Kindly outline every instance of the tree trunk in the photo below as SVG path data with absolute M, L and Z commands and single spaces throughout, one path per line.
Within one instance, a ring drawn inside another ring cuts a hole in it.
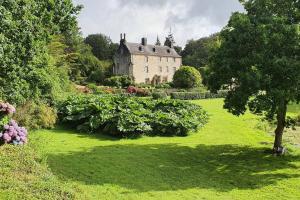
M 286 122 L 287 102 L 283 100 L 280 104 L 277 113 L 277 127 L 275 131 L 275 138 L 273 150 L 274 154 L 279 155 L 283 155 L 285 151 L 284 147 L 282 145 L 282 139 L 283 133 L 286 123 Z

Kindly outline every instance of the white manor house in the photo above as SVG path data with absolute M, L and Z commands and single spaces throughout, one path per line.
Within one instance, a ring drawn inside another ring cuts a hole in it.
M 173 38 L 171 34 L 167 38 L 164 46 L 161 45 L 158 37 L 155 45 L 148 44 L 146 38 L 142 38 L 140 43 L 130 43 L 126 41 L 126 35 L 121 33 L 121 38 L 119 47 L 114 57 L 114 67 L 113 71 L 114 75 L 127 75 L 134 78 L 135 83 L 142 83 L 153 84 L 155 85 L 160 83 L 171 82 L 173 78 L 175 71 L 179 69 L 182 64 L 182 59 L 180 55 L 175 51 L 174 46 L 174 42 Z

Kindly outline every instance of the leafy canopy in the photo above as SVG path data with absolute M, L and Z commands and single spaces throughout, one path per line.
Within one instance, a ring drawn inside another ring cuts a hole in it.
M 114 54 L 118 47 L 118 45 L 112 42 L 112 41 L 109 37 L 102 34 L 93 34 L 86 37 L 84 41 L 84 42 L 92 47 L 92 51 L 95 56 L 100 60 L 112 60 Z
M 213 64 L 210 69 L 209 86 L 211 90 L 217 90 L 222 86 L 226 87 L 230 90 L 226 98 L 224 107 L 236 115 L 244 114 L 248 106 L 252 112 L 258 114 L 263 114 L 268 118 L 272 120 L 276 114 L 277 122 L 277 127 L 275 131 L 274 153 L 279 154 L 285 153 L 282 144 L 283 129 L 289 125 L 286 115 L 288 102 L 300 102 L 300 61 L 299 57 L 300 53 L 300 0 L 244 0 L 242 1 L 247 13 L 234 13 L 231 18 L 227 26 L 222 30 L 221 35 L 222 42 L 221 46 L 216 53 L 213 59 Z
M 251 110 L 257 113 L 266 112 L 270 118 L 278 111 L 280 102 L 300 101 L 300 64 L 299 57 L 300 53 L 299 10 L 299 1 L 291 0 L 282 0 L 278 1 L 272 0 L 263 0 L 259 1 L 251 0 L 249 1 L 242 1 L 248 13 L 234 13 L 231 18 L 228 24 L 221 33 L 222 43 L 213 60 L 213 65 L 211 69 L 210 84 L 211 89 L 216 90 L 224 85 L 231 89 L 225 101 L 225 107 L 235 114 L 243 114 L 246 110 L 246 106 L 249 105 Z
M 72 33 L 77 27 L 76 16 L 81 7 L 74 7 L 71 0 L 16 0 L 12 1 L 8 0 L 4 0 L 0 2 L 0 41 L 1 45 L 0 50 L 0 98 L 12 102 L 21 103 L 29 99 L 39 97 L 45 95 L 49 95 L 52 85 L 48 84 L 51 79 L 48 75 L 53 69 L 49 68 L 49 58 L 46 47 L 50 40 L 50 36 L 56 34 L 63 34 L 67 35 Z

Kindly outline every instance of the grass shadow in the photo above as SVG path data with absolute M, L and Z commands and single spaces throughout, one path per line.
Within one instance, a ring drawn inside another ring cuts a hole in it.
M 300 161 L 300 155 L 288 155 L 284 157 L 274 157 L 266 153 L 266 148 L 252 148 L 247 146 L 227 145 L 199 145 L 195 148 L 173 144 L 154 144 L 152 145 L 116 145 L 96 147 L 84 152 L 77 152 L 66 154 L 52 154 L 48 155 L 48 159 L 49 165 L 54 174 L 65 180 L 78 181 L 88 185 L 103 185 L 110 184 L 141 192 L 152 191 L 161 191 L 178 190 L 196 188 L 201 188 L 212 189 L 223 192 L 235 189 L 252 189 L 259 188 L 274 184 L 281 180 L 300 177 L 299 165 L 294 164 Z
M 96 139 L 102 141 L 119 141 L 121 138 L 114 137 L 100 133 L 91 133 L 81 132 L 75 129 L 73 128 L 75 127 L 70 127 L 63 125 L 65 126 L 60 125 L 50 130 L 55 134 L 66 134 L 75 135 L 81 138 L 87 138 Z

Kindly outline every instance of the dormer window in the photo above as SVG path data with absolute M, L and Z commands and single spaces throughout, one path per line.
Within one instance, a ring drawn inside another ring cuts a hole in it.
M 156 52 L 156 50 L 157 49 L 153 48 L 153 52 Z
M 167 53 L 170 53 L 171 52 L 170 49 L 167 49 Z
M 143 50 L 141 46 L 139 46 L 139 51 L 142 51 Z

